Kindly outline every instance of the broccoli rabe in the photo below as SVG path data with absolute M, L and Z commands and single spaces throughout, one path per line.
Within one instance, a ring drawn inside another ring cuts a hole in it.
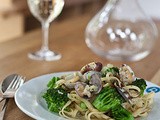
M 119 93 L 115 90 L 117 89 L 110 86 L 106 86 L 106 87 L 102 89 L 102 90 L 99 94 L 95 99 L 92 104 L 93 104 L 94 107 L 98 109 L 98 110 L 102 112 L 106 112 L 110 110 L 116 106 L 122 103 L 123 101 L 123 99 L 120 94 L 117 94 Z
M 112 117 L 116 120 L 134 120 L 134 118 L 132 114 L 127 110 L 120 105 L 116 105 L 118 106 L 113 107 L 111 111 Z
M 62 88 L 56 88 L 58 89 L 51 88 L 53 89 L 48 89 L 47 91 L 43 96 L 43 97 L 46 101 L 48 106 L 49 111 L 54 112 L 59 112 L 63 107 L 69 99 L 66 91 Z
M 61 79 L 58 77 L 53 77 L 49 82 L 47 85 L 47 86 L 49 89 L 57 87 L 56 86 L 56 82 Z
M 136 80 L 132 82 L 132 85 L 134 85 L 140 88 L 141 92 L 140 90 L 140 95 L 143 95 L 144 91 L 145 90 L 147 85 L 145 80 L 140 78 L 136 78 Z
M 112 66 L 114 67 L 109 67 L 105 66 L 104 68 L 103 66 L 101 73 L 102 71 L 102 77 L 105 77 L 108 72 L 109 74 L 109 72 L 113 74 L 113 76 L 118 76 L 119 72 L 119 68 Z
M 120 105 L 124 102 L 124 100 L 121 96 L 117 91 L 116 88 L 110 86 L 106 86 L 99 94 L 95 99 L 92 104 L 94 104 L 92 105 L 100 111 L 103 112 L 110 113 L 112 118 L 114 118 L 116 120 L 134 120 L 134 118 L 132 114 Z

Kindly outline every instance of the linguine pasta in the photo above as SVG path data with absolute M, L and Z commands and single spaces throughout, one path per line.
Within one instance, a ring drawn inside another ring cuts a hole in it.
M 86 75 L 81 73 L 83 72 L 75 72 L 75 73 L 67 75 L 62 76 L 60 80 L 56 82 L 56 87 L 54 88 L 58 88 L 60 86 L 67 90 L 68 92 L 68 97 L 69 99 L 63 107 L 59 112 L 59 115 L 66 118 L 70 120 L 113 120 L 112 115 L 111 117 L 109 113 L 100 111 L 93 106 L 92 103 L 94 99 L 99 93 L 96 93 L 98 88 L 92 84 L 93 85 L 89 85 L 88 86 L 89 82 L 84 80 L 86 80 Z M 146 117 L 150 111 L 152 107 L 154 94 L 153 92 L 146 94 L 142 94 L 140 89 L 141 88 L 131 83 L 135 81 L 136 77 L 135 77 L 133 72 L 130 68 L 128 69 L 129 66 L 124 65 L 120 68 L 118 73 L 114 73 L 113 71 L 108 71 L 103 75 L 102 75 L 105 70 L 102 70 L 97 72 L 102 73 L 100 76 L 100 86 L 102 90 L 105 86 L 114 86 L 122 91 L 121 95 L 126 99 L 129 99 L 123 102 L 122 105 L 125 109 L 132 113 L 132 114 L 135 118 L 140 117 Z M 114 67 L 114 66 L 110 64 L 105 67 L 105 69 L 109 69 Z M 78 84 L 82 86 L 79 86 L 78 91 L 75 86 L 79 83 L 77 82 L 82 82 Z M 92 69 L 88 71 L 97 71 Z M 82 68 L 84 70 L 86 66 Z M 89 79 L 90 75 L 89 78 L 87 75 L 88 79 Z M 81 91 L 81 93 L 78 92 Z M 128 80 L 129 82 L 126 81 Z M 84 82 L 83 84 L 81 83 Z M 96 85 L 98 84 L 97 82 Z

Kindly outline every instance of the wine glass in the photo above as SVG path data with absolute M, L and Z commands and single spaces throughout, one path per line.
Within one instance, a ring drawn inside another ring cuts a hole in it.
M 42 34 L 43 36 L 41 49 L 38 51 L 31 53 L 28 54 L 28 57 L 35 60 L 43 60 L 48 61 L 59 60 L 61 58 L 61 54 L 57 53 L 53 51 L 49 50 L 48 35 L 49 37 L 48 31 L 49 33 L 49 26 L 52 21 L 60 14 L 63 8 L 64 4 L 64 0 L 28 0 L 28 5 L 30 10 L 34 17 L 38 19 L 41 23 L 42 27 Z

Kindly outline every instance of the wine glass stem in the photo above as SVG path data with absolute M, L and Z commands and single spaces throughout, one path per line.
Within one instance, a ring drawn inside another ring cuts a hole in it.
M 41 50 L 44 51 L 48 51 L 49 49 L 48 45 L 49 35 L 49 23 L 47 22 L 42 22 L 42 45 Z

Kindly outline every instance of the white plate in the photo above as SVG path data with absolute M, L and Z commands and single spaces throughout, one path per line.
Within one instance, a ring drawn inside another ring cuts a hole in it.
M 37 77 L 30 80 L 23 85 L 19 88 L 15 95 L 15 101 L 17 105 L 24 113 L 33 118 L 39 120 L 66 120 L 56 114 L 52 113 L 48 111 L 47 106 L 45 102 L 42 97 L 43 92 L 47 89 L 47 84 L 51 79 L 54 76 L 59 76 L 70 73 L 68 72 L 60 72 L 62 73 L 57 73 L 49 74 Z M 156 92 L 154 99 L 154 104 L 153 108 L 149 114 L 148 117 L 143 119 L 144 120 L 159 120 L 160 116 L 159 112 L 160 110 L 160 87 L 152 83 L 148 82 L 147 83 L 147 88 L 145 92 L 154 91 Z

